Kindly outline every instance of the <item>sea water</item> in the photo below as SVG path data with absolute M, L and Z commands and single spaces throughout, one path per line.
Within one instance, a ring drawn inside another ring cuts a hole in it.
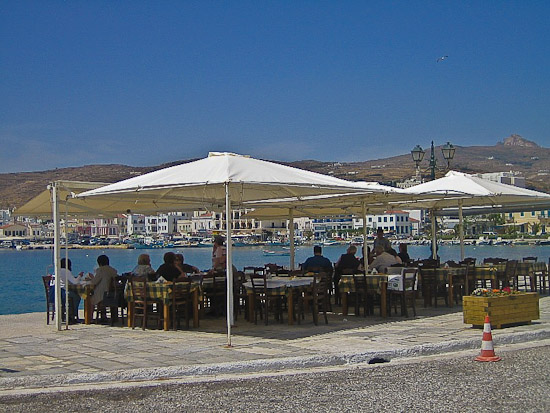
M 41 276 L 53 273 L 53 250 L 24 250 L 0 249 L 0 314 L 15 314 L 45 311 L 45 294 Z M 97 267 L 96 260 L 99 255 L 105 254 L 110 258 L 110 263 L 120 274 L 131 271 L 137 263 L 137 257 L 143 253 L 149 254 L 154 268 L 158 268 L 163 262 L 163 254 L 169 251 L 183 254 L 187 263 L 204 270 L 211 268 L 211 248 L 176 248 L 172 249 L 133 249 L 72 249 L 68 250 L 68 257 L 72 260 L 72 274 L 92 272 Z M 550 246 L 526 246 L 465 246 L 465 257 L 476 257 L 479 263 L 486 257 L 498 257 L 521 260 L 524 256 L 537 256 L 539 261 L 547 262 L 550 255 Z M 267 262 L 285 266 L 289 266 L 289 256 L 264 255 L 263 251 L 266 247 L 233 247 L 233 264 L 240 270 L 245 266 L 264 266 Z M 456 245 L 440 246 L 438 252 L 442 261 L 453 260 L 460 261 L 460 247 Z M 323 246 L 323 255 L 334 262 L 346 251 L 347 245 Z M 409 255 L 414 259 L 430 257 L 430 247 L 409 245 Z M 312 246 L 299 246 L 296 250 L 296 264 L 303 263 L 312 253 Z M 288 250 L 269 248 L 274 251 L 287 252 Z M 65 250 L 61 251 L 61 258 L 65 257 Z

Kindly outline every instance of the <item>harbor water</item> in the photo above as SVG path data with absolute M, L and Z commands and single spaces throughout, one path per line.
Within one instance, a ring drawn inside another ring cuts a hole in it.
M 0 278 L 2 285 L 0 292 L 0 314 L 15 314 L 45 311 L 45 294 L 41 276 L 53 273 L 53 250 L 24 250 L 0 249 Z M 149 253 L 154 269 L 158 268 L 163 262 L 162 255 L 169 251 L 184 254 L 185 262 L 205 270 L 211 267 L 211 248 L 173 248 L 171 249 L 69 249 L 68 255 L 72 262 L 73 274 L 92 272 L 95 268 L 97 256 L 103 254 L 109 256 L 111 265 L 121 273 L 130 271 L 136 266 L 138 254 Z M 550 246 L 511 245 L 495 246 L 470 246 L 465 246 L 465 257 L 476 257 L 479 263 L 486 257 L 499 257 L 519 260 L 527 256 L 537 256 L 540 261 L 548 262 L 550 254 Z M 233 249 L 233 263 L 239 270 L 246 266 L 262 266 L 267 263 L 289 266 L 289 256 L 272 254 L 267 257 L 264 252 L 265 247 L 241 247 Z M 460 248 L 457 244 L 447 246 L 439 246 L 439 254 L 442 261 L 453 260 L 458 261 L 460 257 Z M 346 245 L 324 246 L 322 254 L 334 262 L 346 251 Z M 409 255 L 414 259 L 430 257 L 430 247 L 409 245 Z M 296 264 L 303 263 L 312 253 L 312 245 L 298 246 L 296 250 Z M 269 247 L 272 252 L 289 253 L 280 247 Z M 60 257 L 66 256 L 64 249 Z

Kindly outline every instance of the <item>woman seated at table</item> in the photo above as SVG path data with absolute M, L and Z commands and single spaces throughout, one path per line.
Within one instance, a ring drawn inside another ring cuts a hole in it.
M 163 278 L 167 281 L 172 281 L 182 275 L 184 275 L 181 270 L 177 267 L 175 263 L 176 259 L 176 254 L 172 252 L 165 253 L 163 258 L 164 262 L 157 270 L 157 276 Z
M 369 266 L 369 270 L 376 269 L 378 273 L 383 273 L 387 272 L 387 267 L 396 264 L 401 263 L 401 261 L 397 255 L 398 254 L 394 255 L 386 251 L 383 246 L 377 245 L 374 250 L 375 257 L 373 261 Z
M 150 256 L 147 254 L 141 254 L 138 258 L 138 264 L 132 271 L 132 276 L 139 277 L 146 277 L 147 281 L 152 281 L 156 278 L 156 274 L 155 270 L 151 267 Z
M 184 263 L 184 258 L 183 254 L 175 254 L 175 261 L 174 263 L 177 268 L 183 273 L 187 274 L 192 273 L 199 273 L 200 271 L 197 267 Z

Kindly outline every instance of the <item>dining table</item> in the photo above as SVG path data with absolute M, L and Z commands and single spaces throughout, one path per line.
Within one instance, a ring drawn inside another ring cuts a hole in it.
M 293 301 L 295 292 L 313 285 L 313 276 L 285 277 L 274 277 L 266 278 L 266 287 L 269 294 L 286 296 L 288 311 L 288 325 L 294 325 L 294 305 Z M 261 277 L 254 280 L 254 286 L 253 288 L 252 281 L 246 281 L 243 285 L 246 290 L 248 298 L 249 321 L 254 320 L 255 305 L 254 292 L 254 287 L 257 288 L 264 288 L 264 281 Z
M 163 330 L 168 332 L 170 324 L 170 313 L 174 288 L 174 282 L 147 282 L 147 300 L 161 302 L 163 306 Z M 193 295 L 193 327 L 196 328 L 199 326 L 199 304 L 200 282 L 191 281 L 191 292 Z M 133 327 L 132 323 L 134 307 L 134 294 L 132 290 L 132 285 L 129 281 L 125 294 L 125 297 L 128 303 L 128 327 Z
M 381 316 L 386 319 L 387 315 L 387 304 L 388 278 L 392 275 L 386 274 L 366 274 L 365 279 L 366 277 L 367 288 L 380 294 L 381 306 Z M 342 275 L 338 284 L 341 297 L 342 309 L 343 316 L 348 316 L 348 293 L 355 293 L 355 285 L 353 275 Z

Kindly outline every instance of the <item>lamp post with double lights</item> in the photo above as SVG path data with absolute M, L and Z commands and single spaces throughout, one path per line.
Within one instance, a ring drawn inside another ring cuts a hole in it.
M 411 151 L 411 154 L 416 166 L 416 181 L 421 183 L 421 177 L 420 164 L 426 152 L 418 145 Z M 437 225 L 434 210 L 431 210 L 430 215 L 431 226 L 432 238 L 432 258 L 437 259 L 437 243 L 436 239 Z M 447 172 L 450 168 L 450 161 L 454 158 L 455 148 L 449 141 L 441 148 L 443 157 L 447 163 L 446 168 Z M 432 140 L 431 145 L 431 149 L 429 166 L 430 176 L 431 180 L 435 180 L 436 176 L 437 161 L 435 156 L 434 143 Z
M 425 152 L 419 145 L 416 145 L 411 152 L 412 157 L 416 167 L 416 174 L 415 178 L 417 182 L 421 182 L 421 175 L 420 164 L 424 158 Z M 456 148 L 449 142 L 441 147 L 443 156 L 447 163 L 446 171 L 450 169 L 450 163 L 454 156 Z M 435 179 L 437 166 L 437 160 L 435 156 L 434 143 L 432 140 L 431 145 L 431 149 L 429 167 L 431 181 Z

